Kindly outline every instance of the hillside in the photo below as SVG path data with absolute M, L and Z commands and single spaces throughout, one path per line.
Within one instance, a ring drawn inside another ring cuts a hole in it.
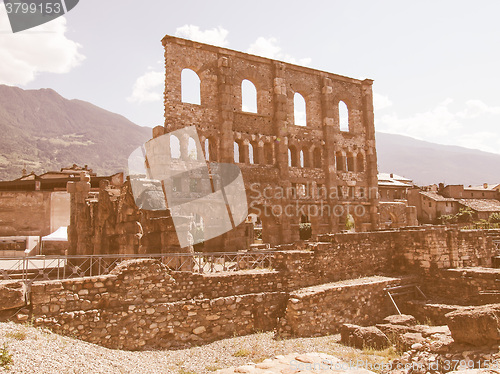
M 25 165 L 28 172 L 33 171 L 39 173 L 50 170 L 58 170 L 62 167 L 74 164 L 82 165 L 87 164 L 100 174 L 109 174 L 125 168 L 127 158 L 131 151 L 151 137 L 151 129 L 138 126 L 120 115 L 107 111 L 87 102 L 78 100 L 67 100 L 51 89 L 25 90 L 15 87 L 0 85 L 0 151 L 0 180 L 14 179 L 21 176 L 21 171 Z
M 442 145 L 418 140 L 404 136 L 377 132 L 376 137 L 379 172 L 394 173 L 412 179 L 419 185 L 424 185 L 441 182 L 448 184 L 481 185 L 485 182 L 492 183 L 500 183 L 500 155 L 462 147 Z
M 109 174 L 125 169 L 127 158 L 131 151 L 151 138 L 151 129 L 138 126 L 122 116 L 105 110 L 87 102 L 79 100 L 67 100 L 51 89 L 25 90 L 15 87 L 0 85 L 0 173 L 0 180 L 14 179 L 21 176 L 21 171 L 25 165 L 28 172 L 33 171 L 39 173 L 50 170 L 58 170 L 62 167 L 74 164 L 82 165 L 86 164 L 100 174 Z M 405 136 L 382 133 L 376 133 L 379 171 L 403 175 L 422 185 L 443 182 L 447 184 L 465 184 L 500 183 L 500 155 L 454 146 L 447 146 L 418 140 Z

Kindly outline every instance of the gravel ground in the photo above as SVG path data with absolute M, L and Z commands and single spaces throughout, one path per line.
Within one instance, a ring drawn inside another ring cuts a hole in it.
M 109 349 L 75 339 L 58 335 L 47 330 L 10 322 L 0 324 L 0 373 L 57 373 L 61 374 L 72 373 L 175 373 L 181 374 L 200 373 L 212 373 L 217 370 L 250 362 L 256 363 L 280 354 L 316 352 L 322 352 L 334 355 L 345 361 L 355 360 L 361 357 L 376 362 L 389 360 L 395 357 L 394 352 L 361 351 L 338 344 L 339 335 L 311 338 L 275 339 L 272 332 L 261 333 L 221 340 L 205 345 L 182 350 L 132 352 Z M 9 370 L 2 366 L 2 347 L 6 347 L 6 355 L 13 357 Z

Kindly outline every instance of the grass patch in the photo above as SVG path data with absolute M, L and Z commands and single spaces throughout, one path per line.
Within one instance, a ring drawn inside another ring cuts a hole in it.
M 184 369 L 185 368 L 181 368 L 178 372 L 178 374 L 197 374 L 196 372 Z
M 251 355 L 251 352 L 249 350 L 245 349 L 240 349 L 234 353 L 233 354 L 234 357 L 247 357 Z
M 23 331 L 19 330 L 17 331 L 9 332 L 5 333 L 5 337 L 14 339 L 19 340 L 25 340 L 27 336 L 27 335 L 26 331 Z
M 222 369 L 220 366 L 216 365 L 209 365 L 204 368 L 208 371 L 216 371 Z
M 13 359 L 11 354 L 8 350 L 7 345 L 4 344 L 2 348 L 0 350 L 0 367 L 2 367 L 8 369 L 13 363 Z

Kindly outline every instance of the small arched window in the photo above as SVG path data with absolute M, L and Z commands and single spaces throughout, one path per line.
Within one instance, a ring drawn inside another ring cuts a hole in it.
M 357 171 L 359 172 L 363 172 L 364 170 L 364 157 L 362 153 L 358 153 L 357 156 Z
M 295 125 L 300 126 L 306 126 L 307 122 L 306 107 L 306 103 L 304 97 L 300 94 L 295 92 L 294 97 L 294 121 Z
M 234 142 L 234 161 L 235 163 L 239 163 L 240 161 L 240 145 L 236 142 Z
M 170 138 L 170 148 L 171 158 L 174 159 L 180 159 L 181 155 L 180 144 L 180 142 L 177 136 L 173 135 L 171 135 Z
M 340 101 L 338 105 L 339 111 L 339 120 L 340 130 L 348 132 L 350 130 L 349 127 L 349 113 L 348 108 L 345 102 L 341 101 Z
M 336 167 L 337 171 L 345 171 L 346 169 L 346 163 L 345 158 L 342 154 L 341 152 L 336 152 Z
M 181 73 L 181 92 L 182 102 L 187 103 L 199 105 L 201 104 L 200 89 L 200 79 L 198 75 L 193 70 L 189 69 L 183 69 Z
M 249 154 L 248 155 L 248 159 L 250 164 L 254 164 L 254 149 L 253 145 L 249 143 L 248 146 L 248 150 Z
M 299 165 L 299 156 L 297 151 L 295 147 L 294 146 L 290 146 L 288 154 L 289 154 L 289 166 L 294 167 L 298 167 Z
M 208 138 L 206 138 L 204 144 L 204 150 L 205 158 L 208 162 L 210 159 L 210 142 Z
M 197 160 L 198 156 L 198 154 L 195 140 L 191 137 L 189 137 L 188 144 L 188 158 L 191 160 Z
M 257 91 L 255 85 L 251 81 L 244 79 L 241 84 L 242 94 L 242 111 L 247 112 L 253 113 L 257 113 Z
M 352 153 L 348 153 L 347 158 L 347 171 L 355 171 L 355 159 Z

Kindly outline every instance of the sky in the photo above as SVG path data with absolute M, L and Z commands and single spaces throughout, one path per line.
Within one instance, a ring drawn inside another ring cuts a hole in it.
M 168 34 L 301 65 L 359 79 L 369 78 L 374 80 L 375 127 L 377 131 L 404 135 L 441 144 L 457 145 L 500 154 L 500 42 L 499 1 L 409 1 L 396 0 L 336 1 L 255 0 L 251 2 L 228 1 L 94 0 L 80 0 L 79 4 L 64 16 L 32 29 L 12 34 L 5 7 L 0 3 L 0 83 L 28 89 L 52 88 L 66 98 L 84 100 L 126 117 L 139 125 L 152 127 L 163 123 L 164 60 L 161 39 Z

